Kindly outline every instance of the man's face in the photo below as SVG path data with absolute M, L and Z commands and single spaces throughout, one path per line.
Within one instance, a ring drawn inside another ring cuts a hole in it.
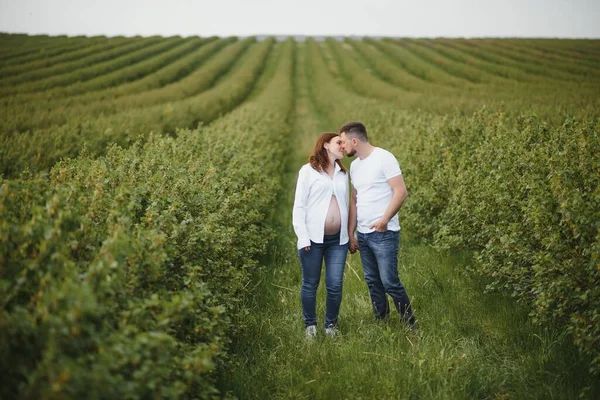
M 342 132 L 340 136 L 342 140 L 343 144 L 344 150 L 347 156 L 351 157 L 355 155 L 356 154 L 356 150 L 354 146 L 353 139 L 349 138 L 346 134 L 345 132 Z

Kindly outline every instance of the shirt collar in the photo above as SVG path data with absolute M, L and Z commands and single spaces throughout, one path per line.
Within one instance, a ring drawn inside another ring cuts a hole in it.
M 333 176 L 335 176 L 340 170 L 341 172 L 341 167 L 339 166 L 337 162 L 335 163 L 334 164 L 334 172 Z M 324 171 L 317 171 L 315 170 L 319 174 L 327 176 L 327 173 Z M 312 169 L 314 170 L 314 168 Z

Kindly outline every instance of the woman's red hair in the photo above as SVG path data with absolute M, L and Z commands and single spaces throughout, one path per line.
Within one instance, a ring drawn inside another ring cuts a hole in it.
M 329 164 L 329 160 L 328 156 L 327 151 L 324 147 L 324 144 L 329 142 L 332 138 L 339 137 L 339 133 L 327 132 L 320 135 L 317 140 L 312 154 L 309 158 L 309 162 L 312 167 L 316 170 L 320 172 L 324 172 Z M 345 174 L 347 171 L 343 165 L 340 160 L 335 161 L 340 167 Z

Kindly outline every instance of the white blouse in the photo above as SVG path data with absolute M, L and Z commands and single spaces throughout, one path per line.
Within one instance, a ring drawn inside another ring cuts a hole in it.
M 348 216 L 349 184 L 347 174 L 343 172 L 336 162 L 333 178 L 331 178 L 324 172 L 318 172 L 307 163 L 300 169 L 297 182 L 293 210 L 293 226 L 298 239 L 297 244 L 298 249 L 311 245 L 311 241 L 315 243 L 323 243 L 325 222 L 332 195 L 336 196 L 340 211 L 341 222 L 340 245 L 346 244 L 349 240 L 348 233 Z

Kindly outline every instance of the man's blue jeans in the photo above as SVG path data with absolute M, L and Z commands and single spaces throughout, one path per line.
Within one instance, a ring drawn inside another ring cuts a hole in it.
M 326 235 L 322 244 L 311 242 L 310 250 L 298 249 L 302 270 L 302 276 L 301 299 L 305 326 L 317 325 L 316 304 L 317 289 L 320 281 L 322 263 L 325 261 L 326 291 L 327 291 L 326 300 L 325 328 L 337 323 L 342 297 L 343 276 L 348 248 L 348 244 L 340 245 L 340 234 Z
M 398 259 L 400 231 L 389 231 L 384 232 L 358 233 L 358 241 L 361 260 L 363 267 L 365 280 L 368 286 L 376 318 L 385 318 L 389 315 L 390 311 L 386 293 L 390 295 L 402 320 L 412 325 L 415 321 L 410 305 L 410 301 L 405 289 L 398 276 Z

